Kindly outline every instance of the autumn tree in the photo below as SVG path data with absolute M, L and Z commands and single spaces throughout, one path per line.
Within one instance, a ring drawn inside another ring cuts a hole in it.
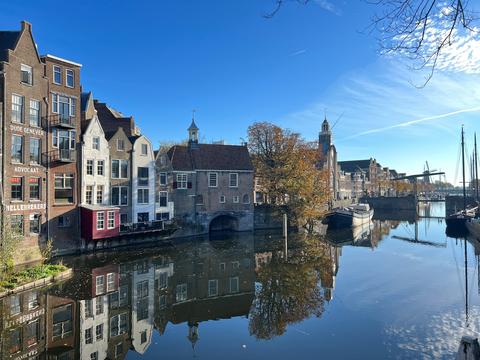
M 300 226 L 311 232 L 315 222 L 321 218 L 325 211 L 329 196 L 328 189 L 328 181 L 326 173 L 317 168 L 318 160 L 317 154 L 318 148 L 317 144 L 305 141 L 300 135 L 270 123 L 263 122 L 251 125 L 248 130 L 248 145 L 255 169 L 255 174 L 269 203 L 276 205 L 284 205 L 289 216 Z

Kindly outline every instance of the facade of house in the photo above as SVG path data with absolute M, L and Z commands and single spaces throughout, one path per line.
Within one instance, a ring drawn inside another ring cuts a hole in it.
M 50 105 L 47 119 L 48 141 L 46 159 L 49 170 L 47 183 L 49 184 L 47 192 L 49 205 L 48 238 L 53 240 L 54 248 L 59 249 L 67 249 L 71 247 L 77 247 L 80 236 L 80 218 L 79 214 L 80 194 L 78 163 L 81 118 L 80 103 L 81 95 L 80 70 L 83 65 L 51 55 L 46 55 L 42 58 L 45 64 L 45 74 L 50 84 L 49 89 L 48 100 Z
M 40 256 L 39 246 L 47 237 L 48 208 L 47 189 L 47 168 L 43 156 L 47 148 L 47 134 L 44 121 L 48 113 L 48 80 L 45 76 L 45 66 L 37 51 L 30 23 L 22 22 L 20 31 L 0 31 L 0 77 L 1 137 L 1 163 L 0 190 L 2 214 L 10 225 L 23 233 L 24 240 L 21 246 L 25 249 L 24 254 L 30 254 L 30 262 Z
M 159 160 L 160 164 L 166 164 L 158 169 L 159 173 L 167 173 L 168 200 L 173 202 L 176 220 L 185 225 L 195 228 L 194 233 L 207 233 L 211 230 L 231 229 L 240 231 L 253 230 L 253 166 L 246 146 L 239 146 L 215 144 L 202 144 L 198 142 L 198 129 L 193 120 L 189 130 L 189 140 L 187 145 L 176 145 L 170 148 L 164 156 L 164 160 Z
M 160 221 L 166 221 L 170 220 L 174 218 L 174 204 L 169 197 L 169 173 L 165 171 L 165 167 L 167 164 L 167 158 L 166 154 L 162 151 L 155 151 L 155 163 L 156 177 L 155 181 L 156 185 L 155 194 L 155 220 Z M 170 181 L 173 181 L 172 176 L 170 173 Z
M 154 152 L 150 140 L 146 137 L 142 135 L 131 139 L 133 145 L 132 150 L 132 165 L 131 169 L 132 187 L 132 207 L 133 213 L 132 215 L 133 223 L 145 223 L 155 220 L 156 213 L 155 210 L 155 192 L 156 188 L 155 177 L 155 163 Z

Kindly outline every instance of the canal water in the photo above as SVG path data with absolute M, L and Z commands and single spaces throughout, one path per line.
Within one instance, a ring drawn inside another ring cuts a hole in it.
M 59 285 L 27 292 L 0 300 L 1 349 L 2 359 L 280 359 L 454 359 L 462 335 L 478 335 L 480 317 L 478 263 L 480 244 L 476 239 L 457 239 L 446 236 L 443 203 L 422 205 L 418 219 L 411 213 L 377 213 L 371 225 L 352 231 L 329 233 L 324 237 L 306 238 L 290 234 L 287 247 L 279 232 L 265 232 L 253 234 L 225 235 L 172 243 L 157 247 L 101 253 L 62 260 L 75 269 L 73 278 Z

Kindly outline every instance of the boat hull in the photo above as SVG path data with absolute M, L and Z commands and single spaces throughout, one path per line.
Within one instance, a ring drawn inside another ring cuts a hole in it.
M 328 227 L 330 229 L 337 229 L 353 227 L 360 226 L 367 223 L 371 222 L 373 215 L 373 210 L 362 213 L 343 211 L 337 211 L 329 215 L 327 219 Z

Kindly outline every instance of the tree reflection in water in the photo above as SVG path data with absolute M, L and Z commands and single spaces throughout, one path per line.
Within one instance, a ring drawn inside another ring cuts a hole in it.
M 288 325 L 299 322 L 311 316 L 319 317 L 324 313 L 325 301 L 330 301 L 339 257 L 341 249 L 328 244 L 317 238 L 307 237 L 296 241 L 296 247 L 288 251 L 288 256 L 285 260 L 282 250 L 269 253 L 267 257 L 268 261 L 257 267 L 257 278 L 256 295 L 251 309 L 249 326 L 250 334 L 259 339 L 271 339 L 284 333 Z

